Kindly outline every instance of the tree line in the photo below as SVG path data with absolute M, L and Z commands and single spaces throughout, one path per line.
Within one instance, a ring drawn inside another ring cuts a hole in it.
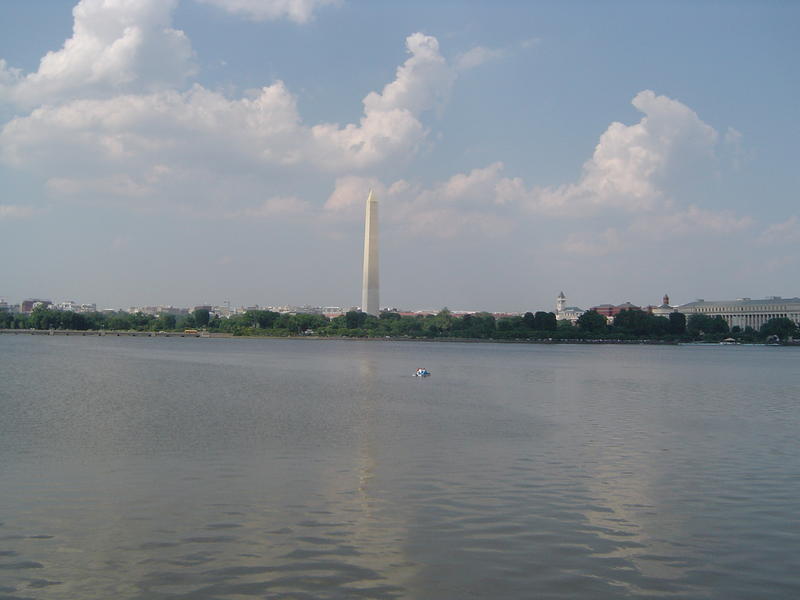
M 196 329 L 242 336 L 261 335 L 280 336 L 317 335 L 322 336 L 359 337 L 483 339 L 508 340 L 542 340 L 600 339 L 623 340 L 650 339 L 668 341 L 718 341 L 729 336 L 743 342 L 757 342 L 776 338 L 783 341 L 800 334 L 797 325 L 788 318 L 773 318 L 758 330 L 751 328 L 730 327 L 722 317 L 694 314 L 671 313 L 668 317 L 655 316 L 645 311 L 633 309 L 621 311 L 610 325 L 604 316 L 594 311 L 586 311 L 574 325 L 567 321 L 557 321 L 553 312 L 527 312 L 521 316 L 496 317 L 485 312 L 456 316 L 445 307 L 436 314 L 409 316 L 386 310 L 377 317 L 353 310 L 329 320 L 323 315 L 301 313 L 290 314 L 264 310 L 252 310 L 226 318 L 210 314 L 207 309 L 199 309 L 185 315 L 162 314 L 157 316 L 141 313 L 113 312 L 78 313 L 51 309 L 40 306 L 27 315 L 0 310 L 0 329 L 155 331 L 180 331 Z

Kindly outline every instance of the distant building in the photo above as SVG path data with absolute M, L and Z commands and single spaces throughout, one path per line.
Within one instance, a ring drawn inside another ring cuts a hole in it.
M 48 300 L 34 299 L 26 299 L 21 303 L 20 308 L 20 312 L 25 313 L 31 313 L 36 306 L 41 306 L 48 307 L 52 305 L 52 301 Z
M 773 318 L 785 317 L 800 325 L 800 298 L 782 298 L 777 296 L 764 299 L 741 298 L 736 300 L 722 301 L 707 301 L 700 299 L 677 307 L 677 311 L 689 316 L 693 314 L 704 314 L 712 317 L 721 316 L 727 323 L 729 327 L 737 326 L 743 329 L 749 326 L 757 330 L 769 320 Z
M 559 321 L 569 321 L 573 324 L 575 324 L 580 316 L 586 311 L 576 306 L 566 306 L 566 297 L 562 290 L 557 298 L 556 309 L 556 319 Z
M 60 311 L 76 312 L 81 313 L 96 312 L 96 304 L 94 303 L 89 304 L 85 303 L 78 303 L 72 300 L 67 300 L 56 304 L 52 307 Z
M 166 306 L 159 306 L 157 310 L 157 315 L 166 314 L 174 315 L 176 316 L 185 315 L 189 313 L 188 308 L 176 307 L 168 305 Z
M 598 305 L 589 309 L 590 311 L 594 311 L 606 317 L 608 323 L 613 323 L 614 317 L 624 310 L 641 310 L 641 307 L 634 305 L 630 302 L 626 302 L 620 305 L 604 304 Z
M 342 307 L 334 306 L 327 306 L 322 308 L 322 314 L 329 319 L 333 319 L 334 318 L 346 314 Z
M 670 305 L 669 295 L 665 294 L 662 300 L 662 304 L 658 306 L 648 306 L 646 310 L 652 314 L 652 315 L 657 316 L 667 317 L 668 318 L 671 313 L 676 312 L 676 308 Z

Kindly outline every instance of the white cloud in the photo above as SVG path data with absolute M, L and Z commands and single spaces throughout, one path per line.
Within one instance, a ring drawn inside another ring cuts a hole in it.
M 742 141 L 743 137 L 742 133 L 732 127 L 729 126 L 724 136 L 725 150 L 730 163 L 735 170 L 741 169 L 743 164 L 751 158 L 744 148 Z
M 751 217 L 739 217 L 729 211 L 710 211 L 691 205 L 682 211 L 643 215 L 634 220 L 631 226 L 632 231 L 645 235 L 651 239 L 665 239 L 695 233 L 728 234 L 744 230 L 754 224 Z
M 406 110 L 416 114 L 433 108 L 447 100 L 456 75 L 439 52 L 439 45 L 436 38 L 417 32 L 407 37 L 406 42 L 407 51 L 411 56 L 397 69 L 395 79 L 384 87 L 382 93 L 370 92 L 363 101 L 366 113 L 399 110 Z
M 631 103 L 645 115 L 637 124 L 628 126 L 618 122 L 612 123 L 600 138 L 593 155 L 584 165 L 582 175 L 578 182 L 555 187 L 537 188 L 526 191 L 521 181 L 515 180 L 504 183 L 502 191 L 508 198 L 526 202 L 532 210 L 548 213 L 565 214 L 611 209 L 620 209 L 633 212 L 652 210 L 665 200 L 669 186 L 684 172 L 709 163 L 713 157 L 718 135 L 714 129 L 700 120 L 696 113 L 680 102 L 645 90 L 636 95 Z
M 18 219 L 29 218 L 34 216 L 40 211 L 30 206 L 10 204 L 0 204 L 0 220 L 7 219 Z
M 766 228 L 759 237 L 759 242 L 763 244 L 792 244 L 800 242 L 800 219 L 795 215 L 781 223 L 774 224 Z
M 635 96 L 632 103 L 645 114 L 638 123 L 629 126 L 613 122 L 602 135 L 578 182 L 554 187 L 529 187 L 522 178 L 504 176 L 502 162 L 455 175 L 426 189 L 406 183 L 391 209 L 396 219 L 415 232 L 443 236 L 455 236 L 465 229 L 492 235 L 501 234 L 513 228 L 515 221 L 534 215 L 567 218 L 590 218 L 613 211 L 623 230 L 657 240 L 702 233 L 722 234 L 741 231 L 752 225 L 753 220 L 727 211 L 708 210 L 695 205 L 681 207 L 678 198 L 670 193 L 676 183 L 689 179 L 699 164 L 702 174 L 710 175 L 718 136 L 715 130 L 701 121 L 694 111 L 679 102 L 644 90 Z M 563 247 L 572 254 L 609 253 L 622 247 L 622 235 L 618 229 L 610 229 L 599 235 L 572 234 Z M 379 186 L 375 181 L 345 178 L 337 181 L 337 188 L 325 207 L 333 211 L 362 205 L 368 187 Z
M 506 56 L 506 51 L 499 49 L 492 49 L 481 46 L 477 46 L 472 48 L 458 57 L 456 63 L 456 68 L 460 71 L 462 71 L 477 67 L 491 61 L 500 59 Z
M 569 254 L 574 254 L 584 256 L 604 256 L 622 250 L 624 246 L 620 233 L 615 228 L 609 228 L 604 231 L 599 233 L 570 233 L 562 245 L 562 250 Z
M 374 190 L 381 204 L 381 216 L 396 226 L 415 234 L 451 238 L 467 231 L 491 236 L 507 232 L 513 227 L 513 223 L 494 202 L 494 186 L 503 163 L 495 163 L 485 168 L 475 169 L 467 173 L 455 175 L 426 189 L 401 179 L 387 186 L 376 179 L 354 176 L 348 176 L 337 179 L 335 189 L 324 206 L 329 215 L 360 219 L 363 211 L 365 200 L 370 189 Z
M 38 70 L 25 76 L 0 61 L 0 89 L 6 98 L 22 106 L 34 106 L 45 103 L 50 104 L 76 97 L 87 98 L 106 97 L 123 92 L 151 91 L 180 85 L 195 71 L 191 46 L 184 32 L 171 28 L 171 15 L 178 0 L 81 0 L 73 10 L 74 19 L 73 34 L 58 51 L 48 52 L 41 60 Z
M 406 39 L 407 52 L 412 55 L 397 69 L 395 79 L 384 87 L 381 93 L 371 92 L 363 99 L 364 111 L 359 124 L 351 124 L 341 127 L 337 124 L 321 124 L 310 128 L 313 144 L 313 160 L 319 165 L 332 170 L 358 169 L 372 166 L 391 157 L 406 157 L 415 153 L 428 133 L 418 118 L 423 112 L 442 106 L 449 96 L 456 74 L 441 55 L 436 38 L 415 32 Z
M 232 99 L 197 85 L 186 91 L 166 90 L 143 94 L 122 94 L 107 98 L 81 98 L 55 105 L 47 104 L 7 123 L 0 133 L 0 159 L 8 165 L 49 175 L 53 191 L 73 189 L 64 180 L 79 181 L 85 187 L 93 177 L 99 187 L 114 180 L 134 182 L 119 189 L 124 196 L 140 185 L 158 183 L 148 179 L 157 166 L 165 168 L 162 179 L 200 168 L 220 171 L 244 165 L 281 167 L 302 166 L 333 172 L 367 168 L 392 158 L 403 160 L 413 154 L 428 134 L 418 117 L 445 99 L 455 76 L 438 51 L 437 39 L 417 33 L 409 36 L 406 42 L 410 57 L 398 68 L 396 79 L 384 87 L 382 93 L 371 92 L 364 98 L 364 115 L 358 124 L 322 124 L 310 127 L 302 123 L 295 98 L 281 81 L 262 88 L 253 98 Z
M 286 197 L 273 197 L 266 200 L 261 204 L 257 206 L 229 212 L 226 216 L 230 218 L 274 218 L 295 217 L 305 215 L 309 213 L 311 208 L 309 203 L 296 197 L 288 196 Z
M 503 168 L 503 162 L 496 162 L 484 168 L 476 168 L 466 174 L 457 174 L 453 176 L 433 193 L 437 194 L 451 201 L 455 200 L 459 201 L 470 200 L 477 201 L 482 203 L 486 201 L 497 202 L 494 196 L 494 189 L 500 172 Z
M 361 216 L 365 206 L 365 201 L 370 190 L 374 191 L 381 203 L 386 197 L 386 188 L 378 179 L 351 175 L 337 178 L 333 192 L 328 198 L 324 205 L 324 210 L 329 214 L 348 217 Z
M 314 12 L 320 7 L 339 4 L 340 0 L 196 0 L 202 3 L 213 5 L 223 9 L 233 14 L 237 14 L 256 21 L 271 20 L 286 18 L 297 23 L 305 23 L 312 19 Z

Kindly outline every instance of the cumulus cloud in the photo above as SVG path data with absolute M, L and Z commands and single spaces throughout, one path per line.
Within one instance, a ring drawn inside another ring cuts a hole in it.
M 38 70 L 25 76 L 18 70 L 9 68 L 4 62 L 0 62 L 0 90 L 3 96 L 21 106 L 34 106 L 45 103 L 51 104 L 78 96 L 82 98 L 106 97 L 125 92 L 151 91 L 180 85 L 195 71 L 191 46 L 184 32 L 171 28 L 171 16 L 178 0 L 81 0 L 73 10 L 74 21 L 72 38 L 67 39 L 60 50 L 49 52 L 41 59 Z
M 592 157 L 585 163 L 582 176 L 577 182 L 553 187 L 528 186 L 522 178 L 505 176 L 502 162 L 455 175 L 426 189 L 406 183 L 391 210 L 398 220 L 415 232 L 443 236 L 454 236 L 465 230 L 499 235 L 513 228 L 515 223 L 531 215 L 579 219 L 613 212 L 618 220 L 627 213 L 632 216 L 620 228 L 593 234 L 577 233 L 567 238 L 562 249 L 571 254 L 605 254 L 622 249 L 625 236 L 636 235 L 658 240 L 696 234 L 723 234 L 741 231 L 753 225 L 752 218 L 739 216 L 730 211 L 712 211 L 692 204 L 685 206 L 669 193 L 675 181 L 686 179 L 699 164 L 709 176 L 719 136 L 713 128 L 701 121 L 695 112 L 680 102 L 646 90 L 636 95 L 632 104 L 645 114 L 637 124 L 612 123 L 601 136 Z M 333 210 L 362 204 L 368 186 L 364 180 L 341 179 L 326 207 Z M 773 235 L 780 237 L 783 231 L 776 229 Z M 791 222 L 783 227 L 791 231 Z M 372 180 L 369 187 L 380 185 Z
M 427 189 L 407 184 L 391 211 L 415 232 L 452 236 L 465 229 L 491 234 L 502 233 L 511 229 L 515 222 L 531 215 L 565 218 L 587 218 L 606 213 L 632 214 L 628 232 L 658 239 L 701 233 L 729 233 L 743 230 L 752 225 L 753 220 L 727 211 L 712 211 L 693 205 L 684 206 L 669 193 L 676 181 L 686 179 L 698 165 L 710 176 L 718 137 L 716 131 L 700 120 L 696 113 L 680 102 L 646 90 L 636 95 L 632 103 L 646 115 L 635 125 L 612 123 L 601 136 L 592 157 L 585 163 L 582 176 L 577 182 L 553 187 L 528 186 L 522 178 L 506 176 L 501 162 L 456 175 Z M 588 240 L 583 233 L 568 239 L 563 248 L 570 253 L 608 253 L 622 247 L 621 233 L 615 228 Z M 362 204 L 368 183 L 361 180 L 342 179 L 325 207 L 332 210 Z M 379 184 L 373 181 L 368 184 L 374 188 Z
M 437 39 L 417 33 L 405 40 L 410 57 L 397 69 L 396 77 L 379 92 L 370 92 L 364 99 L 364 112 L 359 124 L 334 124 L 304 125 L 298 112 L 296 99 L 280 80 L 249 97 L 234 99 L 196 84 L 185 92 L 173 89 L 85 98 L 39 106 L 28 115 L 13 119 L 0 131 L 0 161 L 14 167 L 48 175 L 51 191 L 118 190 L 120 195 L 136 195 L 141 190 L 156 190 L 160 181 L 203 167 L 223 173 L 232 168 L 310 168 L 327 172 L 360 170 L 380 164 L 390 158 L 402 160 L 413 154 L 428 134 L 419 117 L 445 100 L 456 75 L 440 54 Z M 154 169 L 161 169 L 158 178 L 153 178 Z
M 202 3 L 216 6 L 233 14 L 237 14 L 256 21 L 273 20 L 286 18 L 297 23 L 305 23 L 312 19 L 314 13 L 318 8 L 328 5 L 338 5 L 340 0 L 196 0 Z
M 695 112 L 679 101 L 644 90 L 634 97 L 632 104 L 645 115 L 637 124 L 627 125 L 617 122 L 612 123 L 601 136 L 592 157 L 584 164 L 582 175 L 577 182 L 559 186 L 527 189 L 520 179 L 503 182 L 500 192 L 508 201 L 524 202 L 532 211 L 555 214 L 570 214 L 610 209 L 619 209 L 632 212 L 653 210 L 666 199 L 670 184 L 677 180 L 677 176 L 711 163 L 718 137 L 717 132 L 699 118 Z
M 365 200 L 370 189 L 375 191 L 381 204 L 382 217 L 397 227 L 407 230 L 413 234 L 450 238 L 465 232 L 473 232 L 491 236 L 508 232 L 513 226 L 513 221 L 495 204 L 493 190 L 503 163 L 495 163 L 486 167 L 455 175 L 428 188 L 413 184 L 402 179 L 387 185 L 374 178 L 351 176 L 338 178 L 334 190 L 324 206 L 328 214 L 348 218 L 360 218 L 363 212 Z
M 406 39 L 407 51 L 411 56 L 397 69 L 395 79 L 384 87 L 381 93 L 371 91 L 363 100 L 364 112 L 359 124 L 351 124 L 341 127 L 337 124 L 320 124 L 311 128 L 314 161 L 324 167 L 335 170 L 369 167 L 391 156 L 398 157 L 415 153 L 428 133 L 418 118 L 423 112 L 439 107 L 447 100 L 456 76 L 454 68 L 450 67 L 440 53 L 437 38 L 415 32 Z
M 364 209 L 364 204 L 370 190 L 374 191 L 381 203 L 386 197 L 386 187 L 376 178 L 372 178 L 350 175 L 336 179 L 334 190 L 324 204 L 324 210 L 329 214 L 350 217 L 361 214 Z
M 437 38 L 417 32 L 407 37 L 406 42 L 407 51 L 411 56 L 397 69 L 395 79 L 384 87 L 382 93 L 371 92 L 363 99 L 365 113 L 398 110 L 406 110 L 415 114 L 433 108 L 447 99 L 456 75 L 440 53 Z

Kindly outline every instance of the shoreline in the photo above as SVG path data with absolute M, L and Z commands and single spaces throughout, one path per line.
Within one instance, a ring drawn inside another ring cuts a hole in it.
M 510 344 L 581 345 L 658 345 L 662 346 L 697 345 L 709 346 L 722 345 L 721 342 L 709 342 L 695 341 L 685 342 L 669 340 L 637 339 L 630 340 L 608 339 L 583 339 L 579 338 L 559 339 L 546 338 L 540 339 L 453 338 L 418 338 L 385 336 L 379 337 L 326 336 L 306 335 L 281 336 L 269 335 L 258 335 L 236 336 L 230 333 L 218 332 L 200 332 L 196 333 L 108 330 L 47 330 L 25 329 L 0 329 L 0 334 L 16 335 L 79 337 L 185 337 L 225 339 L 266 339 L 311 340 L 388 342 L 468 343 Z M 800 341 L 773 343 L 739 343 L 726 345 L 753 346 L 800 346 Z

